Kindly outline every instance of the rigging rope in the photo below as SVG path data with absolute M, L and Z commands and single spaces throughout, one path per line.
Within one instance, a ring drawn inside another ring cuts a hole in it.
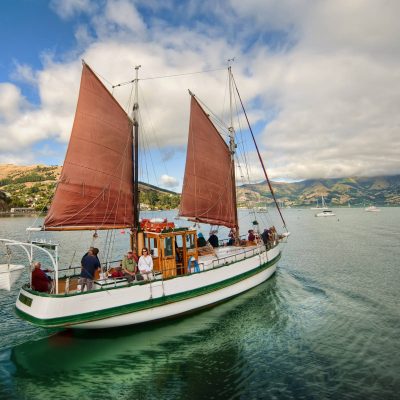
M 258 146 L 255 140 L 254 134 L 253 132 L 249 121 L 239 92 L 235 81 L 233 76 L 232 75 L 233 82 L 244 113 L 250 131 L 257 151 L 258 156 L 262 166 L 270 191 L 276 205 L 278 211 L 282 220 L 284 228 L 287 230 L 286 223 L 284 219 L 278 203 L 275 196 L 272 186 L 269 179 L 263 162 L 259 151 Z
M 138 79 L 140 80 L 148 80 L 161 79 L 175 77 L 191 75 L 213 72 L 225 70 L 225 68 L 221 68 L 217 69 L 213 69 L 209 70 L 201 71 L 186 73 L 167 75 L 162 76 L 158 76 L 143 78 Z M 123 82 L 119 84 L 113 85 L 112 88 L 124 86 L 133 83 L 137 79 L 134 79 L 129 81 Z

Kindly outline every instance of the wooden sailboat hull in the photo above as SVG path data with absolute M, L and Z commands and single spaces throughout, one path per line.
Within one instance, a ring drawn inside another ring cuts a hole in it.
M 68 327 L 86 329 L 99 329 L 138 324 L 175 317 L 218 303 L 240 294 L 262 283 L 272 276 L 276 269 L 276 264 L 280 257 L 279 245 L 267 251 L 264 245 L 240 252 L 224 259 L 224 264 L 213 267 L 200 272 L 171 279 L 141 283 L 129 286 L 109 289 L 96 290 L 89 292 L 65 295 L 58 295 L 42 294 L 23 288 L 20 292 L 16 305 L 17 312 L 21 317 L 34 324 L 45 327 Z

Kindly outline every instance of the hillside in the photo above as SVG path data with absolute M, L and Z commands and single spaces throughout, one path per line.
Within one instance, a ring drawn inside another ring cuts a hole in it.
M 326 203 L 331 206 L 361 206 L 374 204 L 380 206 L 400 206 L 400 175 L 391 176 L 327 179 L 321 179 L 305 180 L 300 182 L 288 183 L 273 183 L 275 194 L 279 202 L 286 206 L 310 206 L 321 200 L 321 196 L 324 196 Z M 272 199 L 268 193 L 268 187 L 266 182 L 250 185 L 244 185 L 238 188 L 238 199 L 243 203 L 247 201 L 260 205 L 265 205 L 265 203 L 272 203 Z
M 56 184 L 61 172 L 61 166 L 46 166 L 42 165 L 26 166 L 19 166 L 8 164 L 0 164 L 0 211 L 8 210 L 12 207 L 30 207 L 39 210 L 46 211 L 54 194 Z M 151 209 L 163 209 L 176 208 L 179 204 L 180 196 L 173 192 L 139 182 L 140 198 L 141 207 Z
M 400 175 L 375 177 L 327 179 L 316 179 L 290 183 L 273 182 L 274 191 L 279 202 L 285 206 L 299 207 L 315 205 L 317 201 L 324 197 L 329 206 L 364 206 L 373 204 L 379 206 L 400 206 Z M 32 207 L 38 210 L 46 210 L 54 193 L 56 183 L 61 171 L 61 166 L 46 166 L 42 165 L 26 166 L 18 166 L 7 164 L 0 164 L 0 211 L 8 210 L 12 207 Z M 141 208 L 154 209 L 165 209 L 176 208 L 179 204 L 180 198 L 179 194 L 143 183 L 139 183 Z M 246 207 L 255 206 L 264 206 L 273 202 L 267 184 L 263 183 L 244 185 L 237 188 L 238 205 Z

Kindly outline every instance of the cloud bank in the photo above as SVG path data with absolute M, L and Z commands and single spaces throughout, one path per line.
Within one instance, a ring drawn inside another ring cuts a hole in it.
M 234 68 L 235 78 L 255 129 L 260 148 L 271 178 L 297 179 L 389 174 L 400 174 L 400 115 L 397 110 L 400 99 L 398 88 L 400 52 L 400 26 L 396 19 L 400 11 L 400 3 L 396 1 L 306 1 L 272 0 L 177 2 L 110 0 L 99 2 L 84 0 L 54 1 L 50 2 L 55 17 L 74 23 L 79 14 L 86 17 L 75 24 L 76 46 L 65 54 L 42 54 L 40 68 L 30 65 L 20 65 L 16 56 L 15 70 L 8 82 L 0 83 L 0 162 L 22 162 L 21 149 L 28 150 L 42 140 L 66 143 L 69 138 L 79 85 L 82 57 L 110 85 L 134 79 L 134 65 L 142 65 L 140 87 L 141 111 L 148 149 L 168 147 L 168 152 L 186 146 L 189 106 L 186 88 L 191 90 L 222 116 L 226 112 L 228 101 L 225 90 L 226 74 L 222 71 L 164 79 L 146 78 L 223 68 L 228 58 L 235 57 Z M 128 111 L 131 103 L 129 86 L 114 89 L 114 95 Z M 38 100 L 30 100 L 23 94 L 22 85 L 30 85 L 37 93 Z M 182 170 L 176 176 L 161 180 L 167 187 L 181 180 Z M 35 161 L 35 154 L 29 154 L 24 163 Z M 241 137 L 242 142 L 250 142 L 250 137 Z M 262 177 L 257 171 L 252 177 Z

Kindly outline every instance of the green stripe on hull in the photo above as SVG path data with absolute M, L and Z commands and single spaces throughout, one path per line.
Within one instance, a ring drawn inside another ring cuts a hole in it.
M 140 302 L 81 314 L 64 317 L 53 318 L 49 319 L 40 319 L 32 316 L 16 308 L 17 315 L 31 323 L 44 327 L 66 327 L 127 314 L 174 303 L 214 292 L 230 286 L 258 274 L 274 265 L 281 258 L 281 252 L 277 257 L 270 261 L 252 270 L 220 282 L 196 289 L 171 295 L 169 295 Z

